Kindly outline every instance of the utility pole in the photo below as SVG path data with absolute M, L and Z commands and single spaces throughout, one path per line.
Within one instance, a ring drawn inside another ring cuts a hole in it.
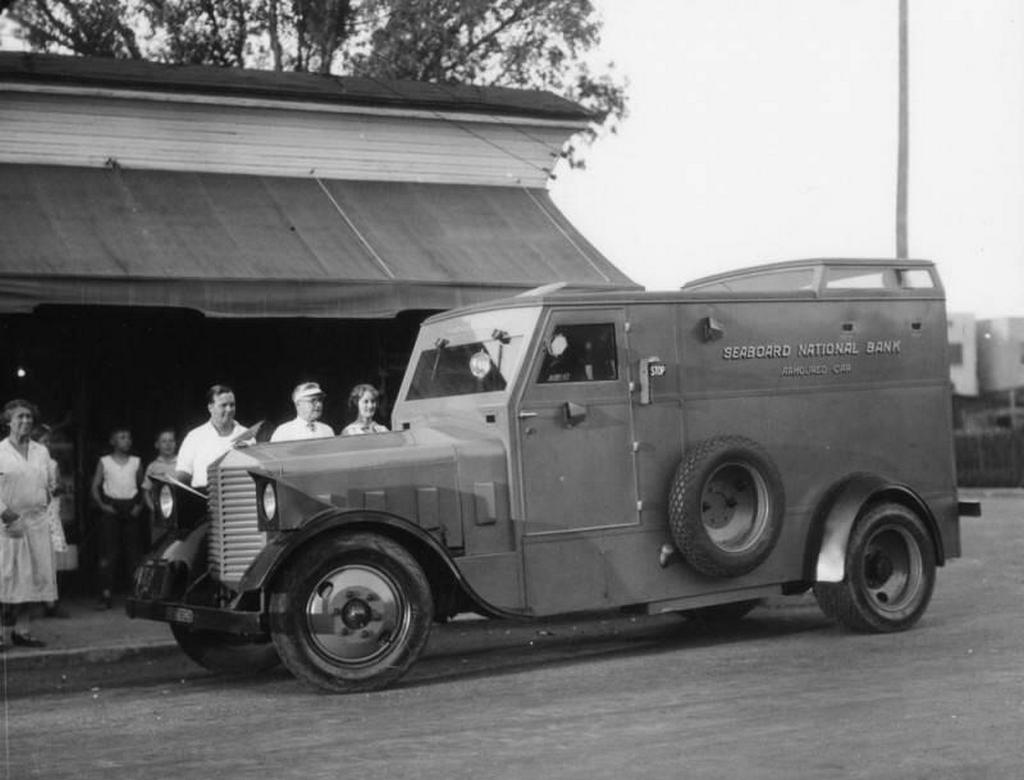
M 908 0 L 899 0 L 899 87 L 897 174 L 896 215 L 896 255 L 898 259 L 908 258 L 908 226 L 907 222 L 908 196 L 909 135 L 908 98 L 909 87 L 908 78 Z

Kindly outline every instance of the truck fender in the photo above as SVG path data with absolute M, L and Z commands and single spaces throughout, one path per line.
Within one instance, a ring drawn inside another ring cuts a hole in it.
M 150 601 L 154 599 L 180 599 L 194 582 L 202 578 L 205 572 L 206 550 L 205 540 L 210 526 L 210 522 L 204 522 L 186 533 L 182 532 L 164 533 L 151 551 L 143 556 L 132 575 L 130 592 L 132 597 Z M 163 571 L 156 582 L 145 571 L 150 568 L 154 571 Z
M 246 571 L 239 584 L 239 592 L 256 591 L 270 587 L 276 575 L 297 550 L 321 536 L 343 528 L 359 528 L 384 534 L 403 544 L 415 554 L 417 549 L 425 552 L 451 575 L 455 582 L 484 614 L 496 617 L 518 617 L 486 603 L 465 580 L 446 548 L 435 538 L 416 525 L 399 516 L 377 510 L 348 510 L 328 509 L 315 516 L 299 530 L 280 534 L 271 539 Z
M 823 503 L 823 509 L 815 515 L 824 519 L 816 525 L 821 529 L 820 540 L 816 553 L 814 582 L 841 582 L 845 576 L 845 561 L 848 543 L 853 526 L 865 507 L 878 500 L 883 498 L 907 505 L 919 514 L 927 527 L 936 553 L 936 564 L 941 566 L 944 561 L 944 553 L 934 516 L 922 498 L 909 487 L 873 474 L 858 474 L 851 477 L 828 495 Z
M 196 568 L 195 564 L 205 550 L 203 545 L 211 524 L 207 520 L 180 537 L 174 534 L 165 534 L 158 541 L 154 549 L 144 556 L 144 560 L 164 561 L 172 563 L 183 563 L 191 572 Z

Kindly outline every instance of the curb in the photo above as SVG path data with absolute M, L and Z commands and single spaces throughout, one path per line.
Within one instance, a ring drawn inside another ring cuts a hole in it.
M 1019 498 L 1024 497 L 1024 487 L 1004 487 L 990 488 L 968 487 L 959 489 L 959 493 L 961 497 L 970 498 Z

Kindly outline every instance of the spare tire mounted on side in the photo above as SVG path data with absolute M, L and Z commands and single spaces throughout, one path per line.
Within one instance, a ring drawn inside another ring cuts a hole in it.
M 675 474 L 669 497 L 669 521 L 674 542 L 687 562 L 699 572 L 712 577 L 736 577 L 752 571 L 768 557 L 781 534 L 784 511 L 784 493 L 780 474 L 762 447 L 754 441 L 738 436 L 723 436 L 708 439 L 697 444 L 686 453 Z

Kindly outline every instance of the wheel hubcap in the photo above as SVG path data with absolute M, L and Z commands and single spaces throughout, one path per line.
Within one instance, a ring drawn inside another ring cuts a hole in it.
M 409 630 L 410 611 L 398 585 L 386 572 L 371 566 L 351 565 L 333 570 L 321 579 L 309 597 L 305 611 L 307 628 L 315 648 L 333 662 L 356 666 L 372 663 L 383 655 Z
M 897 527 L 884 527 L 875 532 L 870 538 L 866 546 L 863 570 L 864 581 L 867 594 L 876 609 L 886 612 L 903 611 L 920 597 L 924 567 L 920 549 L 913 537 L 904 529 Z
M 368 604 L 360 599 L 353 599 L 343 606 L 340 611 L 343 624 L 350 629 L 359 629 L 363 628 L 370 623 L 373 618 L 373 614 Z
M 728 552 L 742 552 L 755 544 L 763 534 L 767 524 L 769 507 L 767 484 L 761 474 L 744 463 L 732 462 L 719 466 L 707 481 L 701 493 L 701 521 L 710 539 L 720 548 Z

